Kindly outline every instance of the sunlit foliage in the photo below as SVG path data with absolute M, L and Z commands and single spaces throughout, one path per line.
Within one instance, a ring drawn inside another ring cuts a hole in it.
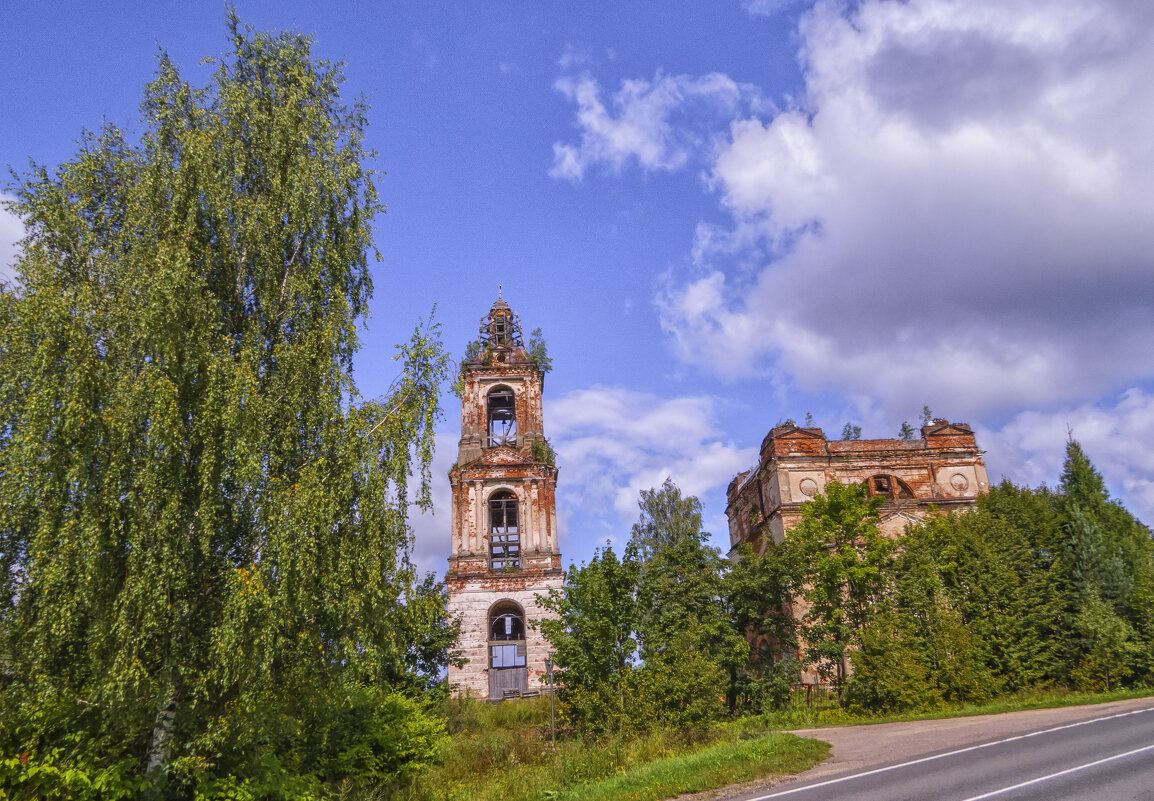
M 240 783 L 286 772 L 308 783 L 358 775 L 389 782 L 430 758 L 440 735 L 418 700 L 436 680 L 451 635 L 439 586 L 418 577 L 407 555 L 413 540 L 405 518 L 411 500 L 426 505 L 439 388 L 448 371 L 436 324 L 429 320 L 398 353 L 397 378 L 386 397 L 366 401 L 351 380 L 358 328 L 371 294 L 372 219 L 381 208 L 363 144 L 365 107 L 340 101 L 340 67 L 312 58 L 306 36 L 254 33 L 229 15 L 230 50 L 206 88 L 192 87 L 163 53 L 142 105 L 142 137 L 135 143 L 113 124 L 82 137 L 77 154 L 54 170 L 35 166 L 16 188 L 15 210 L 29 227 L 17 266 L 21 289 L 0 301 L 0 710 L 2 747 L 9 753 L 152 776 L 170 788 L 233 774 Z M 407 493 L 412 474 L 419 474 L 415 500 Z

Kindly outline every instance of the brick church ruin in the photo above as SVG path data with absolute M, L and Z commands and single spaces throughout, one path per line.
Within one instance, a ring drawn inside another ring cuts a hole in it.
M 870 495 L 882 495 L 880 530 L 891 538 L 903 534 L 906 524 L 924 519 L 932 506 L 944 511 L 970 506 L 989 489 L 988 476 L 971 427 L 966 424 L 937 420 L 921 428 L 922 439 L 827 440 L 821 429 L 782 424 L 772 429 L 762 442 L 757 466 L 736 476 L 727 489 L 727 513 L 732 547 L 746 540 L 761 554 L 770 543 L 781 543 L 787 530 L 801 520 L 800 505 L 824 490 L 826 483 L 834 479 L 844 484 L 864 483 Z
M 448 681 L 454 693 L 493 700 L 541 689 L 550 646 L 534 623 L 551 614 L 538 604 L 537 597 L 564 585 L 556 522 L 555 494 L 558 472 L 543 429 L 542 396 L 545 373 L 526 348 L 519 320 L 500 295 L 481 322 L 478 347 L 461 365 L 462 401 L 458 459 L 449 472 L 452 495 L 449 566 L 446 580 L 449 614 L 461 623 L 458 653 L 465 663 L 448 668 Z M 801 505 L 822 491 L 830 480 L 863 483 L 871 494 L 883 496 L 880 529 L 889 536 L 900 536 L 907 524 L 924 518 L 933 506 L 944 511 L 970 505 L 990 487 L 982 456 L 969 425 L 938 420 L 921 428 L 922 439 L 828 440 L 820 428 L 781 425 L 772 429 L 762 443 L 757 466 L 738 475 L 728 487 L 727 506 L 731 545 L 749 541 L 758 552 L 784 539 L 786 531 L 800 520 Z
M 479 352 L 462 363 L 461 434 L 458 459 L 449 474 L 452 492 L 450 557 L 447 576 L 448 612 L 462 623 L 457 649 L 467 663 L 448 669 L 448 681 L 455 694 L 492 699 L 539 690 L 550 646 L 532 623 L 549 614 L 537 604 L 536 597 L 564 584 L 557 538 L 555 491 L 558 471 L 544 436 L 542 413 L 543 372 L 526 350 L 518 318 L 500 295 L 480 325 Z

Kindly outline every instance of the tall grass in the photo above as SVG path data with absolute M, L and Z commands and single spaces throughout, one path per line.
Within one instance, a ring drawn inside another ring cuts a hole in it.
M 396 801 L 562 801 L 655 801 L 688 792 L 696 792 L 775 774 L 790 774 L 806 770 L 826 757 L 828 744 L 783 733 L 791 729 L 950 717 L 1102 702 L 1151 695 L 1151 689 L 1092 694 L 1053 689 L 1026 691 L 988 705 L 924 710 L 898 715 L 865 717 L 839 707 L 836 697 L 826 694 L 796 695 L 787 709 L 760 717 L 743 718 L 688 736 L 659 729 L 627 740 L 586 741 L 569 731 L 559 730 L 555 749 L 550 742 L 548 697 L 493 704 L 466 699 L 445 700 L 440 710 L 446 721 L 451 740 L 438 765 L 425 771 L 413 782 L 388 796 Z
M 658 801 L 686 793 L 699 792 L 775 774 L 791 774 L 803 771 L 823 760 L 828 754 L 829 744 L 782 733 L 769 733 L 751 740 L 724 742 L 686 754 L 635 766 L 611 777 L 548 795 L 554 801 Z
M 534 799 L 570 799 L 603 798 L 658 799 L 697 789 L 708 789 L 773 773 L 802 771 L 825 757 L 826 745 L 769 731 L 756 720 L 741 721 L 711 730 L 704 738 L 699 731 L 691 738 L 668 731 L 655 731 L 626 740 L 586 741 L 561 731 L 556 748 L 550 745 L 548 698 L 490 704 L 464 699 L 447 700 L 442 710 L 452 739 L 441 764 L 428 770 L 393 796 L 401 801 L 530 801 Z

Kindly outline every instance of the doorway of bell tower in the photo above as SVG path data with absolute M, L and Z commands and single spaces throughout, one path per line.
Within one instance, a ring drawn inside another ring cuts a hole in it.
M 523 612 L 514 602 L 495 604 L 490 614 L 488 651 L 489 661 L 489 700 L 501 700 L 506 691 L 527 692 L 528 686 L 526 655 L 525 626 Z

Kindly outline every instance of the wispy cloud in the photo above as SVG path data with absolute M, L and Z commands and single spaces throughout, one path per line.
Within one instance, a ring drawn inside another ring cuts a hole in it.
M 811 3 L 813 0 L 742 0 L 741 6 L 750 14 L 756 16 L 772 16 L 797 6 Z
M 671 171 L 685 166 L 690 158 L 711 151 L 711 138 L 717 131 L 717 123 L 752 105 L 760 107 L 760 95 L 753 87 L 739 84 L 727 76 L 717 73 L 699 76 L 657 74 L 653 79 L 634 79 L 623 81 L 620 88 L 607 96 L 595 78 L 587 72 L 560 77 L 554 84 L 556 90 L 577 105 L 576 123 L 581 140 L 576 144 L 558 142 L 553 145 L 554 160 L 550 176 L 579 182 L 591 168 L 599 167 L 616 174 L 631 163 L 647 171 Z

